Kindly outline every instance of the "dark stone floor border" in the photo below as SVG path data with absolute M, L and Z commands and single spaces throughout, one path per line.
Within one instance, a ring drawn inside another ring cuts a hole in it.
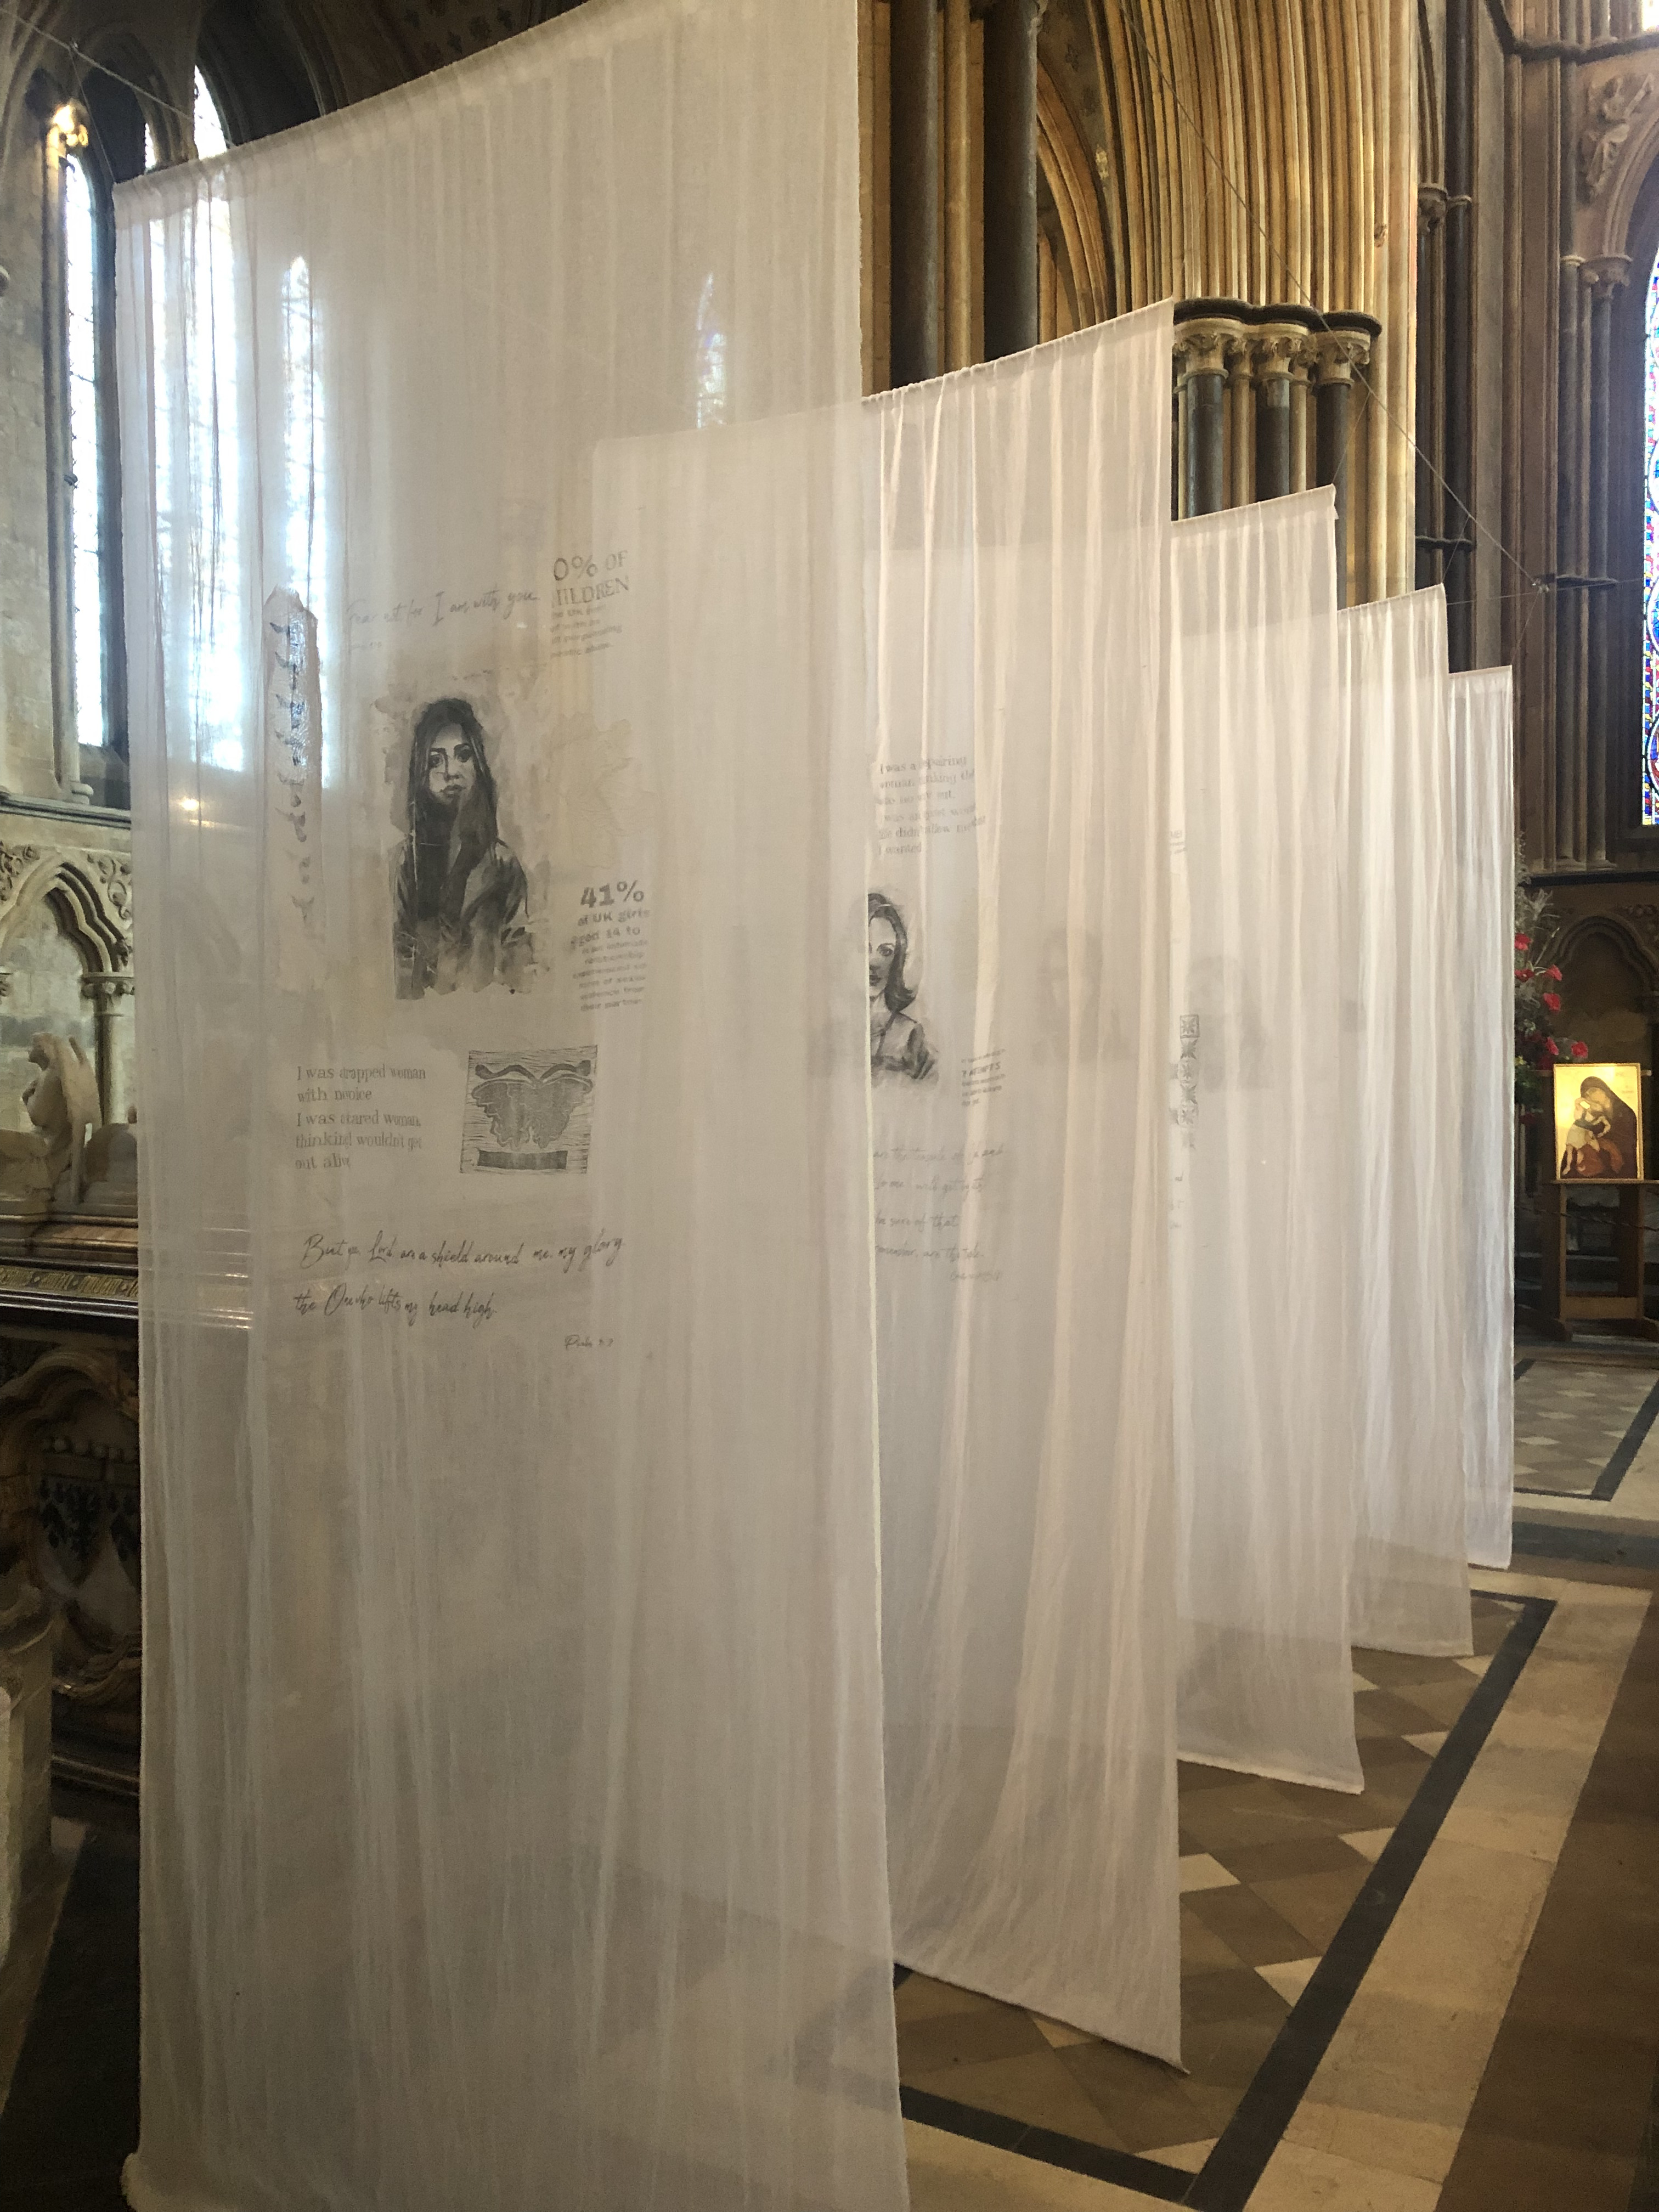
M 1202 2168 L 1195 2174 L 1146 2158 L 1093 2144 L 905 2087 L 900 2093 L 904 2115 L 920 2123 L 1201 2212 L 1243 2212 L 1477 1756 L 1554 1609 L 1554 1600 L 1511 1597 L 1500 1591 L 1478 1591 L 1509 1605 L 1517 1616 L 1429 1768 L 1397 1826 Z
M 138 2058 L 137 1861 L 137 1836 L 94 1827 L 82 1844 L 0 2120 L 0 2212 L 125 2212 L 119 2179 L 121 2165 L 137 2141 Z
M 1633 1570 L 1641 1572 L 1659 1571 L 1659 1535 L 1604 1528 L 1593 1522 L 1577 1522 L 1516 1520 L 1513 1526 L 1513 1548 L 1516 1554 Z
M 1592 1486 L 1589 1490 L 1567 1492 L 1516 1485 L 1516 1494 L 1540 1498 L 1569 1498 L 1607 1503 L 1614 1495 L 1659 1414 L 1659 1381 L 1656 1381 Z M 1534 1363 L 1528 1359 L 1516 1368 L 1516 1380 Z
M 1448 2212 L 1659 2212 L 1659 2112 L 1654 2106 L 1656 2064 L 1659 2064 L 1659 1956 L 1652 1936 L 1659 1923 L 1659 1602 L 1651 1602 L 1622 1675 L 1438 2203 Z

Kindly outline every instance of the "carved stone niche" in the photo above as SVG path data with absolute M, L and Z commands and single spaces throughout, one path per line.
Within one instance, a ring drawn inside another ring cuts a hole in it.
M 107 1787 L 136 1787 L 141 1668 L 138 1392 L 135 1350 L 126 1343 L 51 1342 L 0 1388 L 0 1584 L 49 1616 L 53 1632 L 52 1738 L 57 1768 Z M 13 1366 L 27 1355 L 27 1345 L 5 1340 L 3 1365 Z
M 64 845 L 52 833 L 56 824 L 32 823 L 30 842 L 0 841 L 0 1127 L 25 1128 L 19 1100 L 28 1079 L 27 1054 L 34 1034 L 46 1032 L 72 1039 L 95 1069 L 103 1121 L 121 1124 L 132 1101 L 131 966 L 132 903 L 130 858 L 125 852 Z

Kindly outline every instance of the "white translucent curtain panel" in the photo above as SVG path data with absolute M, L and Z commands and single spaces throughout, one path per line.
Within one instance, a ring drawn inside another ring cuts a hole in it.
M 1173 1738 L 1174 1605 L 1164 1170 L 1166 952 L 1165 699 L 1170 314 L 1165 307 L 872 404 L 879 441 L 879 530 L 872 562 L 877 737 L 868 911 L 870 1048 L 873 1091 L 889 1830 L 896 1956 L 914 1966 L 1174 2060 L 1179 2043 Z
M 1351 1238 L 1350 1323 L 1360 1370 L 1356 1392 L 1356 1528 L 1351 1626 L 1357 1644 L 1427 1654 L 1458 1654 L 1471 1649 L 1463 1486 L 1465 1371 L 1463 917 L 1443 595 L 1437 588 L 1344 611 L 1338 624 L 1345 714 L 1334 734 L 1342 749 L 1344 823 L 1346 1183 L 1334 1177 L 1333 1202 L 1346 1208 L 1334 1230 Z
M 250 154 L 148 180 L 122 195 L 119 295 L 147 1170 L 143 1291 L 147 1652 L 142 2141 L 127 2179 L 138 2207 L 821 2212 L 903 2206 L 884 1865 L 866 1096 L 853 977 L 865 904 L 860 568 L 815 447 L 773 468 L 718 426 L 858 393 L 858 220 L 854 13 L 835 0 L 617 0 Z M 644 487 L 633 536 L 593 524 L 589 466 L 605 438 L 698 429 L 715 455 Z
M 1343 1094 L 1338 648 L 1334 495 L 1327 489 L 1182 524 L 1173 532 L 1171 670 L 1172 975 L 1176 1076 L 1170 1168 L 1181 1662 L 1177 1726 L 1182 1755 L 1303 1783 L 1358 1790 L 1348 1638 L 1347 1584 L 1353 1538 L 1352 1361 L 1344 1317 L 1346 1237 L 1339 1195 L 1348 1103 Z
M 1505 667 L 1452 677 L 1450 732 L 1455 787 L 1458 877 L 1465 935 L 1461 959 L 1464 1124 L 1462 1218 L 1465 1267 L 1464 1459 L 1468 1557 L 1476 1565 L 1506 1569 L 1511 1555 L 1513 1493 L 1514 1098 L 1513 944 L 1515 878 L 1511 673 Z

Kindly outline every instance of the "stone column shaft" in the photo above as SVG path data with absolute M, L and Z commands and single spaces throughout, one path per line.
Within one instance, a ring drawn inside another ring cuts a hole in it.
M 1583 551 L 1579 526 L 1583 501 L 1583 463 L 1589 459 L 1586 396 L 1589 379 L 1589 331 L 1583 325 L 1583 262 L 1578 254 L 1564 254 L 1559 289 L 1562 338 L 1555 444 L 1555 860 L 1573 868 L 1583 866 L 1583 814 L 1587 800 L 1583 785 L 1583 724 L 1589 702 L 1583 690 Z
M 1237 508 L 1250 503 L 1255 496 L 1255 413 L 1250 346 L 1245 342 L 1237 340 L 1230 349 L 1228 405 L 1231 444 L 1228 506 Z
M 1443 536 L 1467 542 L 1473 535 L 1474 474 L 1473 365 L 1474 298 L 1473 283 L 1474 107 L 1473 0 L 1446 0 L 1444 41 L 1444 208 L 1443 249 L 1443 475 L 1446 487 Z M 1449 666 L 1455 671 L 1468 669 L 1473 660 L 1473 549 L 1459 543 L 1445 562 Z
M 1364 331 L 1346 327 L 1327 328 L 1316 333 L 1314 345 L 1318 365 L 1317 414 L 1317 482 L 1334 486 L 1336 496 L 1336 552 L 1339 605 L 1350 604 L 1348 534 L 1352 416 L 1352 371 L 1369 361 L 1371 340 Z
M 1441 406 L 1443 318 L 1443 222 L 1447 195 L 1439 185 L 1423 184 L 1419 190 L 1419 252 L 1415 457 L 1414 532 L 1416 538 L 1415 581 L 1421 589 L 1442 581 L 1444 567 L 1443 547 L 1437 542 L 1448 535 L 1440 476 L 1444 448 Z
M 972 133 L 969 94 L 970 0 L 944 0 L 943 26 L 945 223 L 944 243 L 945 258 L 945 367 L 953 370 L 972 362 L 972 216 L 971 197 Z
M 1286 323 L 1260 325 L 1250 342 L 1255 373 L 1255 495 L 1258 500 L 1283 496 L 1297 488 L 1293 447 L 1292 367 L 1305 353 L 1309 335 L 1300 326 Z
M 1039 343 L 1037 182 L 1036 37 L 1047 0 L 993 0 L 984 27 L 984 137 L 985 353 L 994 360 Z
M 1224 411 L 1228 357 L 1241 337 L 1240 325 L 1228 319 L 1208 318 L 1176 324 L 1175 340 L 1176 370 L 1182 400 L 1182 513 L 1192 517 L 1221 511 L 1227 502 L 1224 463 Z
M 940 58 L 936 0 L 890 0 L 890 56 L 891 380 L 895 388 L 932 377 L 940 370 L 941 278 L 940 193 Z
M 1613 300 L 1628 276 L 1629 259 L 1620 255 L 1585 264 L 1584 275 L 1589 285 L 1589 476 L 1587 501 L 1588 671 L 1586 690 L 1586 858 L 1590 866 L 1607 864 L 1609 844 L 1616 840 L 1622 808 L 1619 794 L 1609 792 L 1607 769 L 1613 689 L 1611 665 L 1613 594 L 1609 575 L 1608 510 L 1610 495 L 1611 343 Z

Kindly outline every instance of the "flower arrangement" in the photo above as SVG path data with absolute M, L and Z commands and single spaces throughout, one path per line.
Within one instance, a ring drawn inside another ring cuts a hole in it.
M 1539 964 L 1538 957 L 1554 933 L 1555 917 L 1547 891 L 1528 884 L 1524 850 L 1516 849 L 1515 951 L 1515 1097 L 1524 1122 L 1534 1121 L 1549 1103 L 1553 1067 L 1560 1060 L 1585 1060 L 1589 1047 L 1582 1040 L 1559 1039 L 1553 1034 L 1552 1023 L 1562 1010 L 1559 967 Z

